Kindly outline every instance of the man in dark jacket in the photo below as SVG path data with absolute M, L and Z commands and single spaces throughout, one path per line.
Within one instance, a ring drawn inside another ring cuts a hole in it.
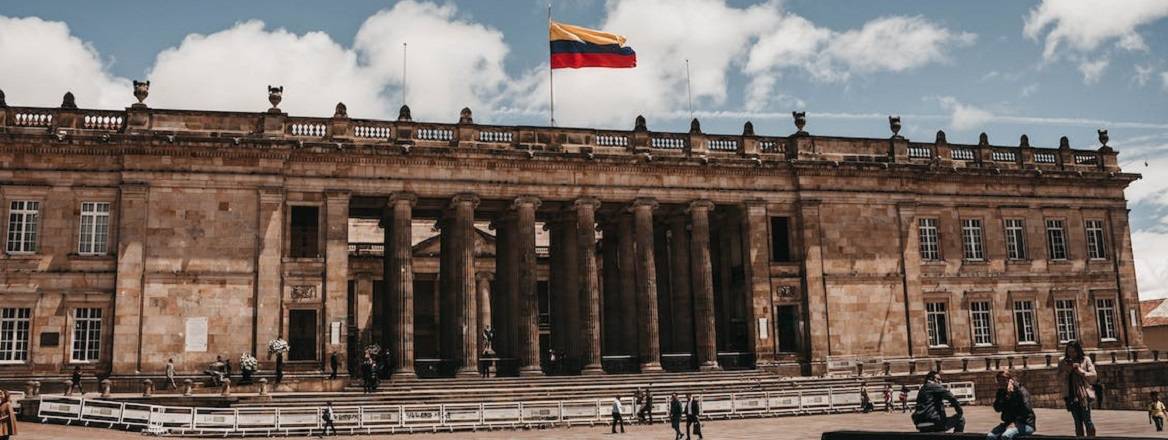
M 331 373 L 328 379 L 336 379 L 337 377 L 340 362 L 338 353 L 332 352 L 330 356 L 330 363 Z
M 688 401 L 686 412 L 687 420 L 686 436 L 687 440 L 690 440 L 691 425 L 693 429 L 692 433 L 700 439 L 702 438 L 701 422 L 700 421 L 701 411 L 700 396 L 691 396 Z
M 680 430 L 680 424 L 683 413 L 683 407 L 676 393 L 673 393 L 670 401 L 669 414 L 671 425 L 675 432 L 675 440 L 679 440 L 684 436 Z
M 944 388 L 941 383 L 942 378 L 939 371 L 930 371 L 926 376 L 925 382 L 918 391 L 916 406 L 912 415 L 912 420 L 919 432 L 946 432 L 952 429 L 955 432 L 963 432 L 965 421 L 960 403 L 951 392 Z M 945 415 L 944 402 L 949 402 L 956 414 L 950 417 Z
M 1008 370 L 1000 370 L 996 376 L 998 388 L 993 406 L 994 410 L 1000 413 L 1001 423 L 994 428 L 986 437 L 990 440 L 1010 440 L 1030 435 L 1036 431 L 1036 418 L 1030 402 L 1030 396 L 1028 392 L 1017 380 L 1014 373 Z

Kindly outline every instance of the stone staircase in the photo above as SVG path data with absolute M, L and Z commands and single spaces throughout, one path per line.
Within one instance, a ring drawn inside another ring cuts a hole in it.
M 274 394 L 268 397 L 254 396 L 241 396 L 231 405 L 238 408 L 255 407 L 293 407 L 320 406 L 331 401 L 335 405 L 346 406 L 475 403 L 564 400 L 577 400 L 632 396 L 639 387 L 651 389 L 656 402 L 664 402 L 673 391 L 682 396 L 687 393 L 716 394 L 729 393 L 795 391 L 807 389 L 858 387 L 863 378 L 826 378 L 784 377 L 763 371 L 740 371 L 627 374 L 593 376 L 558 376 L 527 378 L 465 378 L 398 381 L 383 381 L 378 392 L 367 394 L 362 392 L 359 382 L 351 382 L 344 392 Z M 880 379 L 868 380 L 870 394 L 877 399 L 884 382 Z

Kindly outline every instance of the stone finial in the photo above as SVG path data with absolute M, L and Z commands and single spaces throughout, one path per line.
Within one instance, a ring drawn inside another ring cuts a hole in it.
M 1019 147 L 1030 147 L 1030 145 L 1028 135 L 1025 134 L 1021 135 L 1020 140 Z
M 988 136 L 985 132 L 981 132 L 979 135 L 979 146 L 987 146 L 989 145 Z
M 138 100 L 137 106 L 145 106 L 144 101 L 148 96 L 150 85 L 150 81 L 141 81 L 133 80 L 133 96 Z
M 894 137 L 899 137 L 899 132 L 902 127 L 901 122 L 901 118 L 898 114 L 897 116 L 889 116 L 889 125 Z
M 402 105 L 399 110 L 399 114 L 397 120 L 400 121 L 412 121 L 411 111 L 408 105 Z
M 701 133 L 701 129 L 700 122 L 697 118 L 693 118 L 690 124 L 690 128 L 689 132 L 692 133 Z
M 70 92 L 66 92 L 64 96 L 60 107 L 63 109 L 78 109 L 76 104 L 74 95 Z
M 464 107 L 460 112 L 459 117 L 459 124 L 474 124 L 472 112 L 468 107 Z
M 283 86 L 275 86 L 268 85 L 268 99 L 272 106 L 268 111 L 278 111 L 278 105 L 282 100 Z
M 1096 132 L 1098 132 L 1098 140 L 1102 146 L 1106 147 L 1109 140 L 1108 129 L 1100 129 Z
M 799 133 L 805 133 L 804 128 L 806 124 L 806 112 L 792 112 L 794 123 Z
M 3 91 L 4 90 L 0 90 L 0 108 L 4 108 L 8 106 L 7 105 L 5 99 L 5 95 Z
M 936 134 L 935 141 L 936 144 L 946 144 L 947 142 L 946 135 L 944 131 L 942 130 L 938 130 Z
M 348 118 L 347 110 L 347 106 L 342 102 L 338 102 L 335 107 L 335 111 L 333 117 L 336 118 Z
M 634 129 L 632 130 L 642 132 L 647 131 L 647 125 L 646 120 L 643 115 L 638 115 L 635 119 Z
M 743 127 L 743 131 L 742 135 L 745 136 L 755 136 L 754 128 L 752 122 L 750 121 L 746 121 Z
M 1061 136 L 1059 142 L 1059 147 L 1057 148 L 1064 149 L 1068 149 L 1070 148 L 1069 141 L 1068 137 L 1064 136 Z

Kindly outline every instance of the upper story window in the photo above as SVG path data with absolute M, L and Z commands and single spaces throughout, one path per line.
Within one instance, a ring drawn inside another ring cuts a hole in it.
M 1024 220 L 1020 219 L 1005 219 L 1005 232 L 1007 256 L 1008 260 L 1024 260 L 1027 258 Z
M 30 308 L 1 308 L 0 313 L 0 363 L 22 363 L 28 361 L 29 330 L 30 326 Z
M 771 242 L 772 248 L 771 257 L 772 261 L 779 262 L 787 262 L 792 261 L 792 256 L 790 242 L 790 222 L 788 217 L 771 217 Z
M 77 308 L 74 312 L 74 328 L 72 354 L 72 361 L 77 362 L 90 362 L 98 360 L 100 356 L 102 309 L 98 308 Z
M 1064 223 L 1062 220 L 1046 220 L 1046 226 L 1048 246 L 1048 255 L 1050 260 L 1065 260 L 1068 258 L 1067 253 Z
M 945 347 L 949 346 L 948 335 L 947 316 L 946 303 L 941 302 L 926 303 L 928 343 L 930 347 Z
M 1107 258 L 1107 254 L 1105 244 L 1103 222 L 1102 220 L 1088 220 L 1085 222 L 1086 232 L 1088 259 L 1103 259 Z
M 934 218 L 923 218 L 919 220 L 918 230 L 919 232 L 919 249 L 921 260 L 926 261 L 936 261 L 940 260 L 939 248 L 938 221 Z
M 964 259 L 971 261 L 984 261 L 984 253 L 982 223 L 980 219 L 966 219 L 962 221 L 962 231 Z
M 1097 323 L 1099 328 L 1099 336 L 1101 341 L 1113 341 L 1117 339 L 1115 320 L 1115 312 L 1114 299 L 1108 298 L 1100 298 L 1096 300 Z
M 1077 323 L 1075 317 L 1074 304 L 1074 300 L 1055 300 L 1056 328 L 1059 343 L 1066 343 L 1077 338 Z
M 1036 344 L 1036 340 L 1034 302 L 1029 300 L 1019 300 L 1014 302 L 1015 327 L 1017 340 L 1018 344 Z
M 105 255 L 108 251 L 108 246 L 110 214 L 110 202 L 82 202 L 81 207 L 81 212 L 80 216 L 78 253 L 82 255 Z
M 37 240 L 39 217 L 39 201 L 23 201 L 17 200 L 11 202 L 9 213 L 9 225 L 6 252 L 17 254 L 35 253 L 37 249 Z
M 291 215 L 290 234 L 290 256 L 294 258 L 316 258 L 320 256 L 319 247 L 319 208 L 314 206 L 292 206 L 290 210 Z
M 970 303 L 970 307 L 972 334 L 973 342 L 975 346 L 991 346 L 993 343 L 992 326 L 992 313 L 989 301 L 975 301 Z

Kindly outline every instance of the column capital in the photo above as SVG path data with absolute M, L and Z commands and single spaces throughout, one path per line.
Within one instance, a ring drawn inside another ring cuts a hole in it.
M 416 194 L 411 192 L 392 192 L 387 199 L 387 204 L 391 207 L 399 203 L 408 203 L 410 207 L 415 206 L 418 198 Z
M 692 201 L 688 206 L 687 211 L 688 212 L 695 210 L 704 210 L 708 211 L 713 209 L 715 205 L 712 201 L 705 199 L 700 199 Z
M 480 201 L 479 197 L 475 193 L 466 192 L 462 193 L 458 193 L 451 198 L 451 202 L 450 207 L 453 208 L 460 204 L 471 204 L 472 209 L 477 207 Z
M 647 197 L 638 197 L 629 205 L 633 208 L 643 207 L 647 207 L 651 210 L 658 208 L 658 203 L 655 198 Z
M 516 198 L 513 203 L 512 207 L 517 209 L 525 205 L 532 205 L 532 209 L 538 208 L 543 202 L 537 197 L 533 195 L 523 195 Z
M 597 210 L 602 204 L 600 200 L 594 197 L 580 197 L 573 201 L 572 209 L 578 209 L 585 206 L 591 207 L 593 211 Z
M 489 281 L 494 279 L 495 275 L 493 272 L 484 271 L 480 271 L 475 274 L 476 280 L 485 280 Z

